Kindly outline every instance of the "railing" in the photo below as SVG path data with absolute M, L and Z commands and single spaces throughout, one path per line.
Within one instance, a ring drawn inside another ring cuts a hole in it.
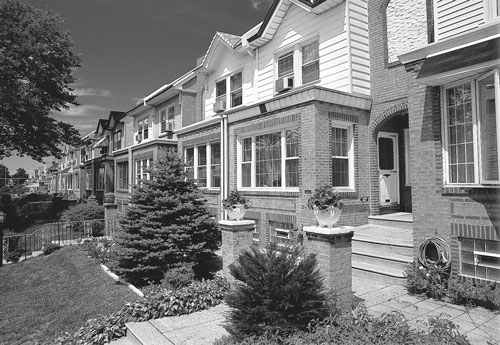
M 97 237 L 104 237 L 111 238 L 115 236 L 117 231 L 117 224 L 115 219 L 107 220 L 101 219 L 97 220 L 90 220 L 75 222 L 69 222 L 47 223 L 40 229 L 30 234 L 12 235 L 3 236 L 2 246 L 4 260 L 8 253 L 13 251 L 20 250 L 25 259 L 33 254 L 33 252 L 42 251 L 50 244 L 63 246 L 77 244 L 82 240 Z

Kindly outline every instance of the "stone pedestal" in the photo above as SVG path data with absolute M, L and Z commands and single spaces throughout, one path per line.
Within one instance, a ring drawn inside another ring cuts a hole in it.
M 114 234 L 116 230 L 117 209 L 118 205 L 115 203 L 104 203 L 105 213 L 105 236 L 109 237 L 113 237 Z
M 229 271 L 229 265 L 236 260 L 236 259 L 241 252 L 250 248 L 253 244 L 253 233 L 255 226 L 255 221 L 251 220 L 244 220 L 236 221 L 222 220 L 218 222 L 222 237 L 222 243 L 223 273 L 225 278 L 231 282 L 233 279 Z
M 324 228 L 316 226 L 304 226 L 307 240 L 305 244 L 308 252 L 316 255 L 320 271 L 324 277 L 325 290 L 332 291 L 338 296 L 339 301 L 345 306 L 350 306 L 352 299 L 352 264 L 351 260 L 352 248 L 353 227 L 348 227 Z

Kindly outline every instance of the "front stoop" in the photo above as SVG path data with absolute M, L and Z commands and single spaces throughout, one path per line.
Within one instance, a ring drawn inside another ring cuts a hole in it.
M 352 243 L 352 260 L 353 276 L 370 279 L 382 282 L 404 286 L 406 283 L 406 278 L 404 272 L 409 265 L 413 262 L 413 238 L 411 214 L 399 212 L 397 213 L 372 217 L 369 218 L 369 224 L 355 228 Z

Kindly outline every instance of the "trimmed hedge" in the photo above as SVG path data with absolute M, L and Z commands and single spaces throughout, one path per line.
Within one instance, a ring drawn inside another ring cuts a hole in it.
M 57 338 L 52 344 L 66 345 L 73 344 L 90 344 L 101 345 L 126 335 L 126 328 L 125 323 L 130 322 L 139 322 L 169 316 L 175 316 L 187 314 L 202 310 L 208 309 L 221 303 L 228 289 L 226 281 L 220 278 L 209 281 L 196 281 L 186 287 L 176 290 L 164 290 L 148 295 L 144 298 L 139 299 L 132 303 L 128 303 L 119 311 L 107 316 L 100 316 L 90 320 L 74 334 L 65 333 Z

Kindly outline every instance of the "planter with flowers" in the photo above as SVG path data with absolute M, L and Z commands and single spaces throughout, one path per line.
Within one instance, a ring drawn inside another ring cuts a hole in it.
M 228 216 L 229 220 L 242 220 L 246 212 L 249 207 L 247 203 L 247 199 L 243 196 L 236 190 L 235 191 L 231 191 L 228 197 L 222 201 L 223 208 L 226 212 Z
M 115 199 L 115 197 L 114 193 L 110 192 L 108 192 L 104 194 L 104 203 L 114 203 Z
M 313 210 L 317 221 L 320 227 L 325 227 L 332 228 L 338 221 L 342 213 L 343 205 L 339 195 L 339 192 L 329 185 L 325 185 L 316 189 L 313 195 L 309 198 L 307 206 L 309 209 Z

